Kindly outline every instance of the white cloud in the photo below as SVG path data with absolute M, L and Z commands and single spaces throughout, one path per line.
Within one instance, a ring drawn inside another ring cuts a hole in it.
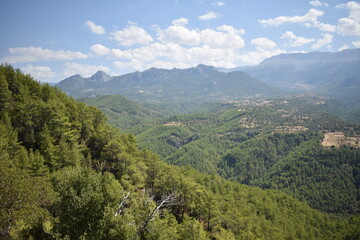
M 355 46 L 356 48 L 360 48 L 360 41 L 354 41 L 352 42 L 353 46 Z
M 218 17 L 219 14 L 212 11 L 210 11 L 205 14 L 198 17 L 200 20 L 207 20 L 219 18 Z
M 217 1 L 219 2 L 213 2 L 212 5 L 215 6 L 221 6 L 219 7 L 225 6 L 225 3 L 221 1 Z
M 111 50 L 104 46 L 100 44 L 95 44 L 90 47 L 90 52 L 95 56 L 99 56 L 108 55 L 111 51 Z
M 243 29 L 236 29 L 232 26 L 228 25 L 222 25 L 216 28 L 217 30 L 226 32 L 231 33 L 235 33 L 241 35 L 245 34 L 245 30 Z
M 205 44 L 213 48 L 233 48 L 237 49 L 244 46 L 244 39 L 240 36 L 246 32 L 242 29 L 236 29 L 233 27 L 228 25 L 224 25 L 220 26 L 215 29 L 205 29 L 201 31 L 197 29 L 190 29 L 184 26 L 180 25 L 170 25 L 167 29 L 163 30 L 157 27 L 158 39 L 163 42 L 170 42 L 178 44 L 191 46 Z
M 346 36 L 360 36 L 360 4 L 356 2 L 352 1 L 351 1 L 344 4 L 340 4 L 336 6 L 336 8 L 343 9 L 348 9 L 349 11 L 349 16 L 345 18 L 341 18 L 338 20 L 337 31 L 340 34 Z
M 338 51 L 343 51 L 341 50 L 349 49 L 349 46 L 345 44 L 343 46 L 338 49 Z
M 315 7 L 323 6 L 327 7 L 329 5 L 325 2 L 321 2 L 317 0 L 312 0 L 314 1 L 310 1 L 309 4 Z
M 144 29 L 137 26 L 132 23 L 130 23 L 131 25 L 126 26 L 124 29 L 116 31 L 112 33 L 111 34 L 111 39 L 113 39 L 117 41 L 120 45 L 127 46 L 131 46 L 137 44 L 147 44 L 153 41 L 153 39 Z
M 229 27 L 233 28 L 230 26 L 224 26 L 224 25 L 217 28 L 218 31 L 210 29 L 206 29 L 200 32 L 201 40 L 202 43 L 207 45 L 211 47 L 212 48 L 232 48 L 236 49 L 240 48 L 244 46 L 244 41 L 240 35 L 241 34 L 238 34 L 236 29 L 231 29 L 227 28 Z
M 333 39 L 333 35 L 326 33 L 321 35 L 323 35 L 323 38 L 318 40 L 317 41 L 311 48 L 313 49 L 317 49 L 327 45 L 331 43 Z
M 335 32 L 336 30 L 336 26 L 329 24 L 327 24 L 318 22 L 314 24 L 313 27 L 315 27 L 322 31 L 327 32 Z
M 66 60 L 81 59 L 85 59 L 89 57 L 81 52 L 76 52 L 60 50 L 44 49 L 40 47 L 16 47 L 14 48 L 9 48 L 10 55 L 5 57 L 0 60 L 2 62 L 6 62 L 11 64 L 23 62 L 33 62 L 51 60 Z
M 186 26 L 188 23 L 188 19 L 186 18 L 178 18 L 180 19 L 173 20 L 172 23 L 173 25 L 178 26 Z
M 112 57 L 117 58 L 130 59 L 131 57 L 131 52 L 130 50 L 124 51 L 120 49 L 111 49 L 111 52 L 110 53 Z
M 248 65 L 254 65 L 258 64 L 264 60 L 264 59 L 277 55 L 284 53 L 287 51 L 279 49 L 275 48 L 276 49 L 257 49 L 257 51 L 250 51 L 245 54 L 243 54 L 238 57 L 242 62 L 243 64 Z
M 288 23 L 292 23 L 301 24 L 307 27 L 315 27 L 322 31 L 333 32 L 336 30 L 336 27 L 330 24 L 326 24 L 322 23 L 317 20 L 319 16 L 320 17 L 323 16 L 324 12 L 319 10 L 314 9 L 310 9 L 305 15 L 301 16 L 280 16 L 276 18 L 259 20 L 259 23 L 263 25 L 264 26 L 279 26 Z
M 164 42 L 172 42 L 184 45 L 197 45 L 200 43 L 201 39 L 200 35 L 198 30 L 191 30 L 185 27 L 186 26 L 176 25 L 171 25 L 166 29 L 164 30 L 158 29 L 158 39 Z
M 143 62 L 137 60 L 133 60 L 129 62 L 115 61 L 113 63 L 114 66 L 120 69 L 134 69 L 140 71 L 145 70 L 145 68 Z
M 256 38 L 251 40 L 251 44 L 256 45 L 258 50 L 267 49 L 272 49 L 276 47 L 276 43 L 269 39 L 264 37 L 260 37 L 262 38 Z
M 307 38 L 296 36 L 293 32 L 289 31 L 286 31 L 281 37 L 281 39 L 286 39 L 288 40 L 291 47 L 297 47 L 302 46 L 306 44 L 308 44 L 315 41 L 316 40 L 311 38 Z
M 63 75 L 66 77 L 73 76 L 71 75 L 79 74 L 84 77 L 89 77 L 93 75 L 96 72 L 100 70 L 105 72 L 109 72 L 110 71 L 108 67 L 101 65 L 93 65 L 81 64 L 70 62 L 69 62 L 65 64 L 65 68 L 63 71 Z
M 32 75 L 35 79 L 48 82 L 53 79 L 57 75 L 53 72 L 52 72 L 51 68 L 47 66 L 40 66 L 26 65 L 26 66 L 21 68 L 21 69 L 24 73 Z
M 85 24 L 90 30 L 90 31 L 96 34 L 102 35 L 100 34 L 105 34 L 105 30 L 102 26 L 98 25 L 97 25 L 93 22 L 88 20 L 88 22 L 87 20 Z
M 166 64 L 170 67 L 193 66 L 200 63 L 210 65 L 221 67 L 235 67 L 234 61 L 236 61 L 238 56 L 235 49 L 218 49 L 212 48 L 207 45 L 198 46 L 189 48 L 186 48 L 178 44 L 172 43 L 159 43 L 157 42 L 140 48 L 124 51 L 120 54 L 123 56 L 128 53 L 128 58 L 123 58 L 123 61 L 115 61 L 114 65 L 119 68 L 125 69 L 126 68 L 132 68 L 138 70 L 143 70 L 152 66 L 161 67 Z
M 322 16 L 325 13 L 322 11 L 314 9 L 310 9 L 304 16 L 281 16 L 276 18 L 264 20 L 259 20 L 260 23 L 265 26 L 278 26 L 287 23 L 312 23 L 316 22 L 318 17 Z
M 237 55 L 237 59 L 241 61 L 243 63 L 241 64 L 249 65 L 253 65 L 258 64 L 265 59 L 270 57 L 284 53 L 286 53 L 286 51 L 281 49 L 278 49 L 276 43 L 269 39 L 264 37 L 259 37 L 261 38 L 256 38 L 251 40 L 251 44 L 256 46 L 256 51 L 250 51 L 240 55 Z

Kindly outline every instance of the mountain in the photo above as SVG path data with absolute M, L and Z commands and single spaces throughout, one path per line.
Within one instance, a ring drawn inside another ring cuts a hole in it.
M 333 81 L 329 83 L 319 86 L 315 91 L 320 95 L 327 96 L 332 98 L 337 99 L 344 103 L 349 110 L 349 115 L 351 115 L 354 110 L 360 106 L 360 75 L 356 76 L 348 77 L 342 79 Z
M 106 123 L 103 114 L 96 109 L 77 102 L 59 90 L 46 84 L 42 85 L 31 78 L 10 66 L 0 66 L 0 239 L 173 239 L 178 240 L 195 238 L 200 240 L 217 239 L 355 239 L 359 236 L 359 216 L 346 217 L 324 214 L 278 190 L 266 190 L 229 181 L 218 176 L 202 174 L 188 167 L 179 167 L 163 164 L 153 152 L 138 149 L 133 135 L 120 133 Z
M 105 82 L 113 78 L 101 70 L 95 73 L 95 74 L 88 78 L 83 78 L 80 74 L 74 75 L 61 81 L 56 85 L 58 87 L 70 95 L 75 95 L 80 91 L 92 91 L 100 86 Z
M 92 78 L 85 79 L 80 76 L 76 75 L 62 81 L 57 85 L 67 93 L 76 97 L 83 97 L 110 94 L 121 94 L 135 100 L 148 101 L 167 101 L 188 102 L 197 101 L 202 102 L 207 101 L 230 100 L 256 96 L 271 96 L 282 93 L 277 89 L 272 87 L 240 71 L 237 72 L 225 73 L 219 71 L 214 67 L 203 65 L 199 65 L 196 67 L 185 69 L 174 69 L 170 70 L 151 68 L 142 72 L 136 72 L 114 77 L 107 81 L 91 81 Z
M 291 53 L 293 54 L 282 54 L 268 58 L 256 66 L 240 68 L 244 72 L 267 83 L 272 85 L 289 89 L 302 90 L 311 90 L 334 81 L 338 81 L 354 77 L 358 77 L 360 73 L 359 64 L 360 66 L 360 49 L 348 49 L 340 52 L 331 53 L 327 52 Z

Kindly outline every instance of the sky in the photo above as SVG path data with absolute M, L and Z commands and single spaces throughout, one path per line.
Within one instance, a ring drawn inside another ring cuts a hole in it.
M 42 82 L 57 82 L 72 75 L 79 74 L 85 77 L 89 77 L 99 70 L 114 76 L 136 71 L 143 71 L 152 67 L 169 69 L 176 68 L 187 68 L 202 64 L 225 68 L 254 65 L 269 57 L 284 53 L 319 51 L 326 52 L 335 52 L 350 48 L 360 48 L 360 1 L 332 0 L 322 1 L 312 0 L 185 0 L 30 0 L 0 0 L 0 63 L 12 65 Z

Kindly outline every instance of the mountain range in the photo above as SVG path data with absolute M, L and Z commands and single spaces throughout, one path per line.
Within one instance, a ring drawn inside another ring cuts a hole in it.
M 76 97 L 92 97 L 100 95 L 121 94 L 134 100 L 150 102 L 200 102 L 234 100 L 249 97 L 266 97 L 280 95 L 284 91 L 309 92 L 337 99 L 344 103 L 352 111 L 360 101 L 360 76 L 360 49 L 349 49 L 339 52 L 317 52 L 282 54 L 268 58 L 256 66 L 227 69 L 217 69 L 213 66 L 199 65 L 195 67 L 184 69 L 171 69 L 171 70 L 151 68 L 142 72 L 135 72 L 117 76 L 110 76 L 100 70 L 88 79 L 77 74 L 59 82 L 57 86 L 70 95 Z
M 357 66 L 360 66 L 360 49 L 349 49 L 334 53 L 326 52 L 318 52 L 300 53 L 282 54 L 266 59 L 256 66 L 235 68 L 227 71 L 240 70 L 248 74 L 269 84 L 287 89 L 296 90 L 310 90 L 328 83 L 345 79 L 359 76 L 360 70 Z
M 117 94 L 121 94 L 135 100 L 148 101 L 176 101 L 180 102 L 195 101 L 209 101 L 230 100 L 253 96 L 272 96 L 280 94 L 281 91 L 262 82 L 240 71 L 225 73 L 217 70 L 214 66 L 199 65 L 196 67 L 185 69 L 175 69 L 170 70 L 151 68 L 145 71 L 131 73 L 119 76 L 111 77 L 105 73 L 100 71 L 89 78 L 84 78 L 79 75 L 75 75 L 61 81 L 57 86 L 70 95 L 77 97 L 90 97 L 100 95 Z

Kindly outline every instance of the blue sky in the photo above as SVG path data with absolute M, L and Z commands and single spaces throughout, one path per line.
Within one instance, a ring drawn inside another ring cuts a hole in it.
M 0 27 L 1 31 L 0 52 L 0 62 L 11 64 L 41 81 L 48 82 L 58 81 L 75 74 L 80 74 L 85 77 L 89 77 L 98 70 L 102 70 L 111 75 L 118 75 L 135 71 L 142 71 L 150 67 L 165 68 L 185 68 L 202 64 L 228 68 L 257 64 L 266 58 L 283 53 L 319 51 L 328 51 L 335 52 L 343 49 L 360 47 L 360 2 L 335 0 L 322 1 L 312 0 L 225 0 L 221 1 L 213 0 L 107 0 L 100 1 L 89 0 L 0 0 Z

